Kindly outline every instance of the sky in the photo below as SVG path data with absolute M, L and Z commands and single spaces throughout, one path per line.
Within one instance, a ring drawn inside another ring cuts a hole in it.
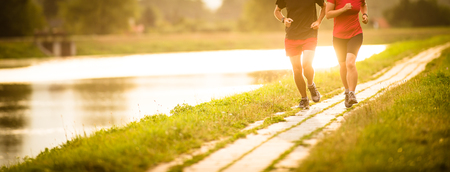
M 222 0 L 203 0 L 203 1 L 207 7 L 213 10 L 217 10 L 216 9 L 221 6 L 222 2 Z

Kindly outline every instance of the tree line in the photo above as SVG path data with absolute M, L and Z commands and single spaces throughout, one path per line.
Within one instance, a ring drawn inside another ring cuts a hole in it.
M 440 5 L 437 0 L 420 0 L 416 1 L 406 0 L 401 0 L 397 5 L 385 11 L 384 14 L 389 23 L 394 26 L 401 27 L 417 27 L 440 26 L 450 26 L 450 8 L 447 6 Z
M 30 36 L 38 30 L 57 28 L 73 34 L 115 34 L 129 32 L 131 26 L 142 26 L 145 32 L 203 32 L 226 31 L 281 31 L 284 27 L 272 16 L 276 0 L 223 0 L 222 6 L 215 11 L 208 10 L 202 0 L 2 0 L 0 7 L 0 22 L 2 26 L 0 30 L 0 37 Z M 450 26 L 450 11 L 448 6 L 441 5 L 437 0 L 366 0 L 375 12 L 372 14 L 382 13 L 392 26 L 405 27 L 440 26 Z
M 206 8 L 202 0 L 2 0 L 0 7 L 0 21 L 3 25 L 0 28 L 0 37 L 8 37 L 29 36 L 39 30 L 62 30 L 74 34 L 114 34 L 128 32 L 131 26 L 143 26 L 147 32 L 156 31 L 173 31 L 171 32 L 184 31 L 188 32 L 197 31 L 209 31 L 220 30 L 225 31 L 234 29 L 229 26 L 230 21 L 237 20 L 241 14 L 243 6 L 247 0 L 224 0 L 221 8 L 214 12 Z M 221 23 L 223 28 L 218 27 Z

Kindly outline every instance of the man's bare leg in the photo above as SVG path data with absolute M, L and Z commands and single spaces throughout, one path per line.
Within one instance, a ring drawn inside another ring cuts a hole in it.
M 294 76 L 294 80 L 298 90 L 303 98 L 305 98 L 307 97 L 306 88 L 306 83 L 303 77 L 303 69 L 300 56 L 301 56 L 300 54 L 298 55 L 289 57 L 292 65 Z
M 303 53 L 303 60 L 302 58 L 303 64 L 304 75 L 307 79 L 307 81 L 308 85 L 312 85 L 315 73 L 313 72 L 315 72 L 312 66 L 313 58 L 314 60 L 315 51 L 311 50 L 304 50 Z

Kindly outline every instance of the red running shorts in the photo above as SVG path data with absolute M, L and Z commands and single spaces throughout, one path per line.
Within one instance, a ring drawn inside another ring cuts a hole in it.
M 309 38 L 305 40 L 295 40 L 285 39 L 285 46 L 286 56 L 290 56 L 288 57 L 299 55 L 301 54 L 303 50 L 310 50 L 315 51 L 315 49 L 317 45 L 317 38 Z

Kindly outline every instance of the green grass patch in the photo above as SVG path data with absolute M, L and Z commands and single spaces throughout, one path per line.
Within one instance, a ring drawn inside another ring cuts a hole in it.
M 283 33 L 265 33 L 261 34 L 251 33 L 190 33 L 188 34 L 155 34 L 128 36 L 120 36 L 116 35 L 112 36 L 98 36 L 88 37 L 86 36 L 74 37 L 74 40 L 77 46 L 77 51 L 78 55 L 103 55 L 136 54 L 148 54 L 157 53 L 180 52 L 206 51 L 219 50 L 246 49 L 276 49 L 284 47 Z
M 194 106 L 183 104 L 174 108 L 170 117 L 163 114 L 147 116 L 139 121 L 130 123 L 123 127 L 114 127 L 96 132 L 89 137 L 80 136 L 58 147 L 42 152 L 35 158 L 25 158 L 23 163 L 2 168 L 3 171 L 106 171 L 144 171 L 160 163 L 170 161 L 182 153 L 188 153 L 194 149 L 200 147 L 203 143 L 224 138 L 231 138 L 218 144 L 210 153 L 237 139 L 243 137 L 250 132 L 239 132 L 247 125 L 256 121 L 266 119 L 262 127 L 284 120 L 279 117 L 273 117 L 274 113 L 284 111 L 289 112 L 282 116 L 292 115 L 297 111 L 290 108 L 299 102 L 299 95 L 291 75 L 280 80 L 266 85 L 257 90 L 214 100 Z M 397 60 L 401 59 L 406 55 L 417 53 L 424 49 L 450 41 L 450 35 L 437 37 L 425 40 L 399 43 L 388 47 L 386 51 L 375 56 L 373 61 L 366 61 L 358 62 L 357 66 L 365 65 L 373 70 L 363 69 L 368 74 L 361 75 L 366 80 L 382 69 L 390 66 Z M 333 68 L 329 70 L 317 71 L 315 80 L 319 90 L 326 96 L 337 94 L 342 86 L 338 68 Z M 203 154 L 195 157 L 190 163 L 194 163 L 204 158 L 208 154 Z M 410 47 L 399 50 L 402 46 Z
M 111 35 L 113 36 L 87 36 L 73 37 L 78 49 L 78 55 L 100 55 L 123 54 L 135 54 L 156 53 L 179 52 L 204 51 L 219 50 L 242 49 L 284 49 L 284 32 L 266 33 L 245 33 L 233 32 L 231 33 L 196 33 L 174 34 L 154 34 L 127 36 Z M 371 29 L 364 30 L 364 44 L 387 44 L 402 41 L 425 39 L 438 35 L 446 35 L 450 34 L 450 27 L 437 27 L 435 28 L 403 28 L 381 29 L 377 30 Z M 319 30 L 318 45 L 323 46 L 332 45 L 332 30 Z
M 35 57 L 46 57 L 46 55 L 39 50 L 32 42 L 20 42 L 14 41 L 16 42 L 0 42 L 0 59 L 21 59 Z
M 365 102 L 363 106 L 354 110 L 338 130 L 328 136 L 311 150 L 311 154 L 296 171 L 450 171 L 450 165 L 450 121 L 450 92 L 448 88 L 450 81 L 450 48 L 443 52 L 441 57 L 428 64 L 426 70 L 406 83 L 390 90 L 374 100 Z

